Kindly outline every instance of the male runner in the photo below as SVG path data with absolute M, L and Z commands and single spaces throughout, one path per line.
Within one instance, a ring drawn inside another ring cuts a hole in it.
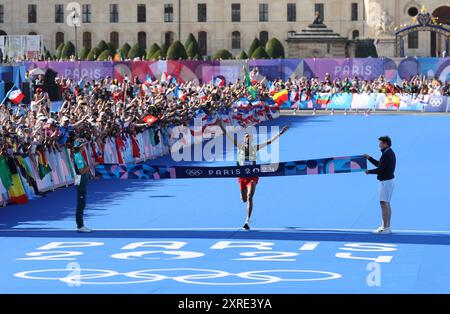
M 244 138 L 244 143 L 238 143 L 234 136 L 227 133 L 222 120 L 219 120 L 218 124 L 224 133 L 234 144 L 238 150 L 237 162 L 238 166 L 255 165 L 257 158 L 257 151 L 265 147 L 270 144 L 288 130 L 287 125 L 274 137 L 265 143 L 254 145 L 252 135 L 248 133 L 245 133 Z M 255 176 L 256 177 L 239 177 L 238 181 L 241 193 L 241 200 L 245 203 L 247 203 L 247 215 L 245 223 L 243 227 L 244 229 L 249 230 L 249 222 L 253 208 L 253 197 L 255 193 L 259 177 Z

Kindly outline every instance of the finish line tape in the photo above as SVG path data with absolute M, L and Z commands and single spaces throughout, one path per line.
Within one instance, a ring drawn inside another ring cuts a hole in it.
M 96 174 L 96 178 L 107 179 L 142 179 L 147 180 L 170 179 L 199 178 L 214 178 L 261 177 L 303 175 L 332 174 L 359 172 L 367 170 L 367 161 L 365 157 L 358 155 L 359 156 L 336 157 L 298 161 L 283 162 L 279 163 L 244 166 L 203 167 L 195 166 L 159 166 L 151 165 L 151 160 L 141 164 L 103 164 L 96 166 L 95 170 Z

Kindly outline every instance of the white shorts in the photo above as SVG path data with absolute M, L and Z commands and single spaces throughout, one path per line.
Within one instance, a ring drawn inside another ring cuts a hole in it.
M 392 195 L 394 188 L 394 179 L 389 180 L 381 181 L 380 182 L 380 189 L 379 194 L 380 198 L 380 202 L 387 202 L 389 203 L 391 201 Z

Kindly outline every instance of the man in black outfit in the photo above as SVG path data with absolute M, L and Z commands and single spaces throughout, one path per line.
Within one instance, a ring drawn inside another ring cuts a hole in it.
M 385 234 L 391 233 L 391 228 L 390 224 L 391 216 L 391 209 L 390 202 L 394 187 L 394 173 L 396 165 L 396 157 L 394 152 L 391 147 L 391 139 L 387 136 L 383 136 L 379 138 L 379 145 L 382 155 L 379 161 L 366 154 L 362 156 L 366 157 L 376 168 L 371 170 L 367 170 L 365 174 L 377 174 L 377 178 L 380 182 L 380 189 L 379 193 L 380 203 L 382 210 L 382 226 L 375 230 L 374 233 Z

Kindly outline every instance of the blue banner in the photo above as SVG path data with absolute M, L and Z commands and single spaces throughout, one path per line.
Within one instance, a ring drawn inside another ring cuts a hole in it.
M 273 164 L 268 164 L 244 166 L 208 167 L 184 166 L 158 166 L 152 165 L 150 160 L 142 164 L 105 164 L 97 165 L 95 169 L 97 178 L 108 179 L 145 179 L 149 180 L 162 179 L 205 178 L 221 178 L 254 177 L 305 175 L 330 174 L 358 172 L 367 170 L 367 161 L 365 157 L 361 156 L 348 156 L 346 157 L 334 157 L 318 159 L 298 161 L 284 162 Z

